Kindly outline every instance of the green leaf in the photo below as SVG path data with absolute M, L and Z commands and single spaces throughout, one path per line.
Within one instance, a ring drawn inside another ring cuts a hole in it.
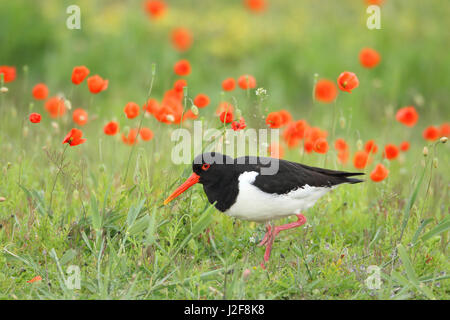
M 146 237 L 145 244 L 148 246 L 154 243 L 155 239 L 156 227 L 156 208 L 155 206 L 151 215 L 150 214 L 150 219 L 147 230 L 146 231 Z
M 411 262 L 405 248 L 401 243 L 397 248 L 398 250 L 399 256 L 402 261 L 402 263 L 405 268 L 407 275 L 408 279 L 415 285 L 419 285 L 419 281 L 416 275 Z
M 144 204 L 145 200 L 146 199 L 144 199 L 140 201 L 137 207 L 131 206 L 128 213 L 127 218 L 127 223 L 128 227 L 131 227 L 134 223 Z
M 420 226 L 414 235 L 412 241 L 413 244 L 416 244 L 420 235 L 420 234 L 427 224 L 434 220 L 430 218 L 427 219 L 425 219 Z
M 443 232 L 448 231 L 450 228 L 450 216 L 448 216 L 444 219 L 430 231 L 423 235 L 421 239 L 424 241 L 426 241 L 433 237 L 438 235 Z
M 101 229 L 101 218 L 100 213 L 98 209 L 98 205 L 97 200 L 94 194 L 92 194 L 91 198 L 91 202 L 92 220 L 92 224 L 94 229 L 98 231 L 99 230 Z
M 425 166 L 422 172 L 418 182 L 413 192 L 410 197 L 407 205 L 404 212 L 401 233 L 399 241 L 400 242 L 402 238 L 408 222 L 410 215 L 410 213 L 411 209 L 415 202 L 419 191 L 423 181 L 427 166 Z
M 61 257 L 60 262 L 61 265 L 64 265 L 71 261 L 76 255 L 77 253 L 74 249 L 70 249 L 66 252 L 65 252 L 63 256 Z
M 149 225 L 150 221 L 150 217 L 147 215 L 145 215 L 145 216 L 139 219 L 130 227 L 129 226 L 128 232 L 130 236 L 133 236 L 141 232 L 146 229 Z

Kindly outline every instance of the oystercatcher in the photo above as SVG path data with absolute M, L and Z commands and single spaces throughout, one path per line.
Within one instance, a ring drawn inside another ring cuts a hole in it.
M 364 174 L 360 173 L 338 171 L 308 166 L 302 164 L 274 158 L 245 156 L 234 159 L 228 156 L 215 152 L 199 154 L 193 161 L 193 174 L 164 201 L 165 205 L 197 183 L 202 184 L 205 193 L 210 203 L 215 205 L 218 210 L 232 217 L 245 220 L 266 223 L 266 234 L 258 246 L 267 245 L 264 257 L 266 263 L 269 259 L 275 236 L 281 231 L 298 227 L 306 223 L 306 219 L 302 212 L 313 206 L 318 199 L 337 186 L 344 183 L 354 184 L 364 181 L 349 177 Z M 297 215 L 297 221 L 279 226 L 272 226 L 272 221 L 292 215 Z M 270 172 L 269 168 L 276 168 L 276 172 Z M 265 267 L 263 262 L 261 267 Z

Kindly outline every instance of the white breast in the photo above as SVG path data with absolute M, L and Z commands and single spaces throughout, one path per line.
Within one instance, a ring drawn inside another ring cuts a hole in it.
M 318 199 L 328 192 L 331 188 L 323 187 L 312 187 L 307 185 L 282 195 L 266 193 L 257 188 L 253 183 L 259 173 L 254 171 L 249 172 L 245 172 L 239 176 L 239 192 L 236 201 L 225 213 L 230 216 L 245 220 L 261 222 L 278 219 L 302 212 L 313 206 Z

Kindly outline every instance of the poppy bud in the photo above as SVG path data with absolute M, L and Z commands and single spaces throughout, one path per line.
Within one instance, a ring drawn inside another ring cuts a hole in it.
M 448 138 L 446 137 L 441 137 L 440 140 L 441 143 L 445 144 L 448 140 Z
M 433 162 L 433 167 L 436 168 L 438 167 L 438 158 L 434 158 L 432 164 Z
M 197 116 L 199 112 L 198 107 L 196 105 L 192 105 L 191 110 L 193 114 Z
M 4 197 L 0 197 L 0 202 L 2 202 L 6 201 L 6 198 Z
M 339 121 L 340 125 L 340 126 L 343 130 L 346 126 L 346 119 L 344 117 L 340 117 Z
M 1 93 L 7 93 L 8 92 L 8 88 L 6 87 L 1 87 L 0 90 Z
M 68 110 L 71 110 L 72 108 L 72 106 L 70 100 L 65 99 L 64 102 L 65 105 Z
M 360 150 L 362 149 L 363 145 L 363 143 L 361 139 L 358 139 L 356 145 L 357 143 L 357 149 Z
M 236 108 L 236 118 L 239 119 L 242 117 L 242 111 L 240 109 Z
M 24 126 L 23 129 L 23 136 L 26 137 L 27 137 L 29 132 L 29 128 L 26 126 Z
M 426 157 L 428 156 L 429 152 L 428 148 L 425 146 L 423 149 L 423 156 Z
M 51 121 L 51 125 L 55 130 L 56 131 L 60 130 L 59 129 L 59 124 L 58 123 L 53 121 L 52 123 Z

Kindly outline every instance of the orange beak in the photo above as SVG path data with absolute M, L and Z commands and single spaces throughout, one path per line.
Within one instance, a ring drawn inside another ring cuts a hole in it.
M 191 173 L 193 174 L 180 186 L 164 201 L 164 205 L 168 204 L 171 201 L 175 198 L 177 197 L 188 189 L 195 184 L 199 182 L 200 176 L 195 173 Z

